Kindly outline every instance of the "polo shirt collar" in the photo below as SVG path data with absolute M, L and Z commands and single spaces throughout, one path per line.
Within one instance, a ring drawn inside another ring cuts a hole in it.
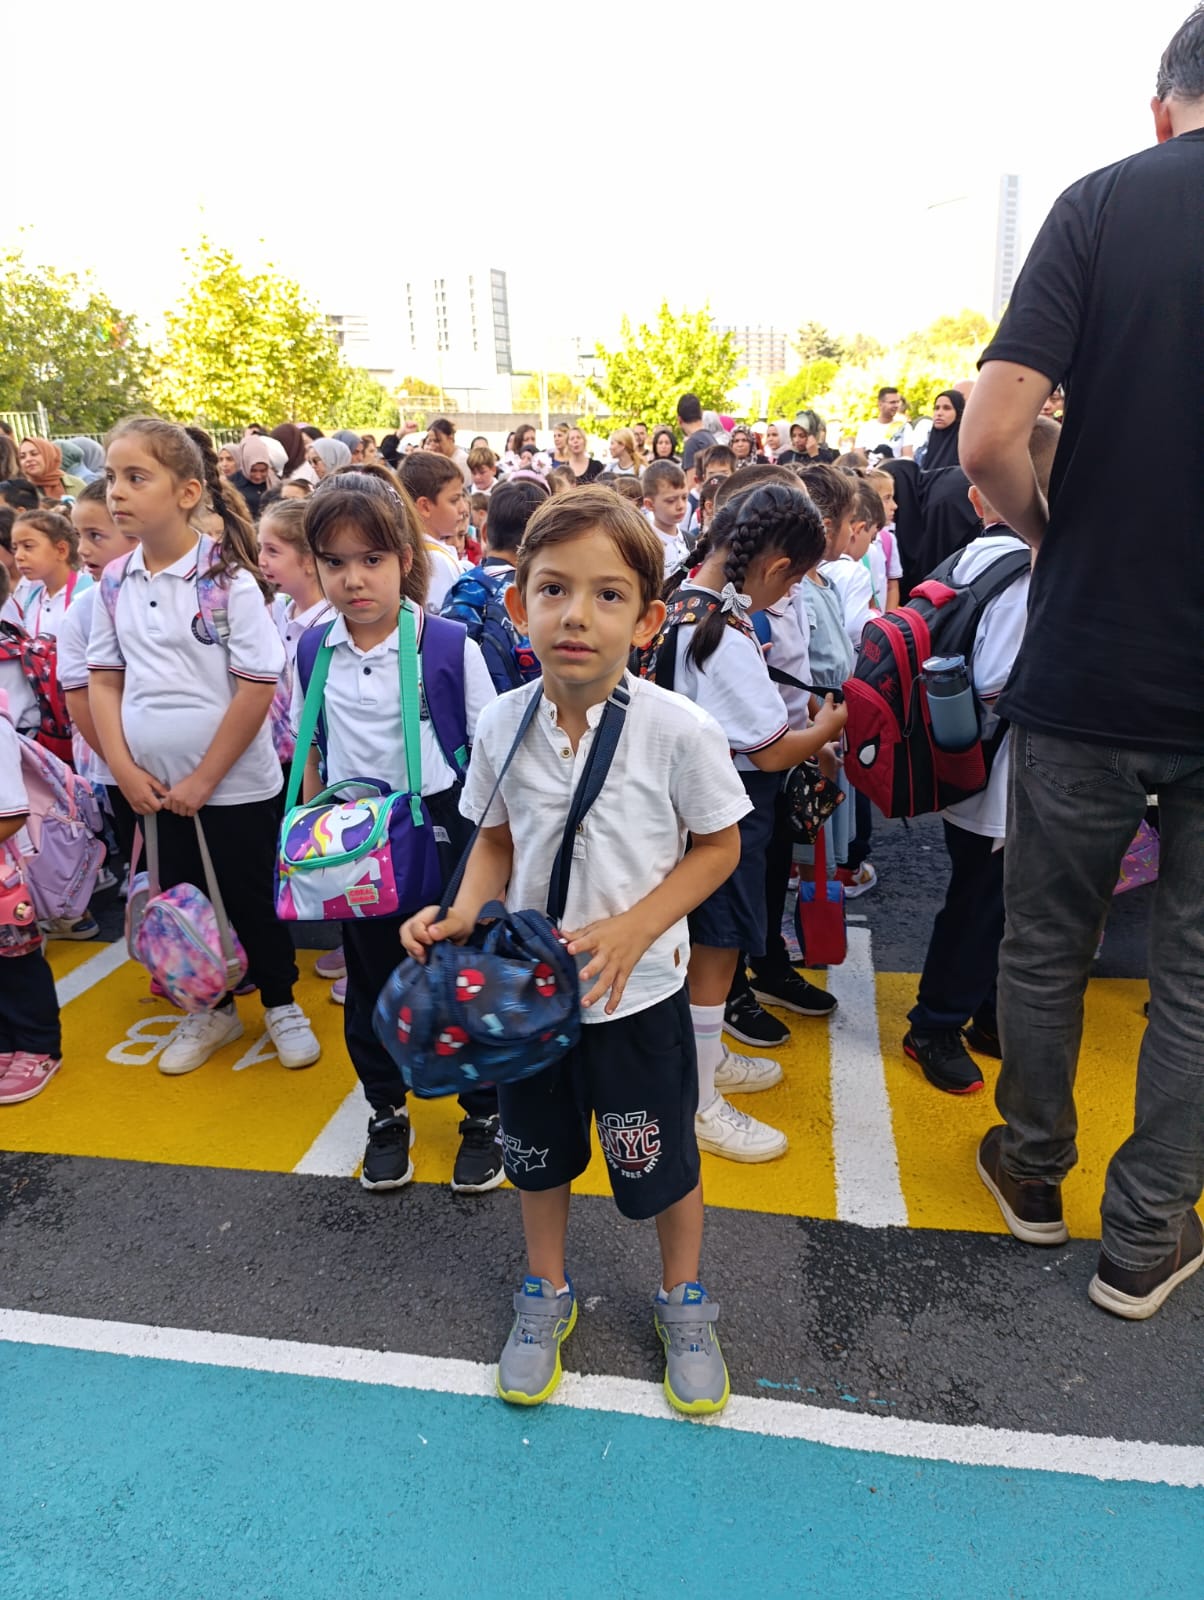
M 189 581 L 197 575 L 197 557 L 200 546 L 199 542 L 174 563 L 152 575 L 146 569 L 144 547 L 140 544 L 136 547 L 130 558 L 129 573 L 139 572 L 148 578 L 172 575 Z
M 361 654 L 371 654 L 381 651 L 397 653 L 399 636 L 396 629 L 371 651 L 363 651 L 354 642 L 349 632 L 345 615 L 339 612 L 325 635 L 323 642 L 328 649 L 343 643 Z M 414 615 L 416 626 L 416 642 L 420 647 L 425 623 L 425 612 L 410 601 L 403 602 Z

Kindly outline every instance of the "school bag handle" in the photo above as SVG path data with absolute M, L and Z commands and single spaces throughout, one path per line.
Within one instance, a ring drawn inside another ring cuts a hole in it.
M 208 896 L 214 910 L 222 953 L 228 970 L 241 976 L 243 969 L 242 961 L 236 952 L 229 923 L 199 814 L 193 816 Z M 148 872 L 148 898 L 153 899 L 161 893 L 157 824 L 157 815 L 153 811 L 144 817 Z M 131 879 L 136 863 L 136 853 L 131 867 Z
M 574 791 L 559 848 L 552 869 L 546 910 L 551 921 L 558 926 L 566 907 L 575 837 L 586 815 L 602 790 L 616 751 L 630 703 L 630 692 L 621 681 L 610 693 L 597 727 L 582 775 Z M 449 882 L 439 909 L 438 921 L 444 920 L 461 886 L 468 862 L 488 814 L 514 759 L 542 705 L 542 689 L 540 684 L 534 690 L 488 800 L 475 827 L 455 872 Z

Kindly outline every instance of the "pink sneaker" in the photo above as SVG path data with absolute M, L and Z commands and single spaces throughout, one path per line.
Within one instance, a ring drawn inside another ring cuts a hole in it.
M 337 980 L 345 978 L 346 970 L 344 955 L 341 947 L 337 947 L 320 955 L 315 962 L 315 971 L 318 976 L 326 980 Z
M 330 995 L 331 1002 L 341 1006 L 345 1005 L 347 984 L 347 980 L 344 975 L 332 984 Z
M 38 1095 L 61 1066 L 61 1060 L 52 1057 L 25 1052 L 16 1052 L 9 1058 L 7 1068 L 0 1077 L 0 1104 L 11 1104 L 26 1101 Z

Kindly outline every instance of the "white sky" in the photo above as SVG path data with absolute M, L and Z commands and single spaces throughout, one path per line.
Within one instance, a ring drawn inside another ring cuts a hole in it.
M 72 0 L 55 11 L 55 85 L 34 61 L 6 73 L 4 119 L 13 165 L 0 214 L 0 244 L 23 235 L 29 256 L 63 267 L 91 267 L 117 303 L 153 324 L 184 279 L 180 249 L 204 231 L 251 264 L 266 257 L 299 279 L 328 312 L 365 312 L 379 325 L 408 267 L 487 260 L 508 271 L 516 366 L 553 363 L 572 337 L 608 339 L 622 314 L 651 315 L 663 296 L 677 307 L 710 303 L 719 320 L 793 328 L 808 319 L 889 336 L 966 305 L 989 309 L 998 175 L 1020 173 L 1023 248 L 1061 187 L 1153 140 L 1148 106 L 1159 56 L 1192 0 L 934 0 L 829 0 L 792 7 L 660 6 L 349 5 L 146 5 L 116 0 L 99 10 Z

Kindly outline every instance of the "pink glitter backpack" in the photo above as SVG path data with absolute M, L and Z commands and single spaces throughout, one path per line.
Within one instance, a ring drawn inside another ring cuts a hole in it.
M 193 818 L 209 897 L 193 884 L 180 884 L 163 892 L 160 887 L 157 820 L 153 812 L 144 818 L 148 864 L 147 896 L 139 914 L 130 915 L 126 934 L 130 950 L 172 1002 L 186 1012 L 200 1012 L 213 1009 L 229 991 L 237 988 L 248 970 L 245 951 L 229 924 L 199 816 Z

